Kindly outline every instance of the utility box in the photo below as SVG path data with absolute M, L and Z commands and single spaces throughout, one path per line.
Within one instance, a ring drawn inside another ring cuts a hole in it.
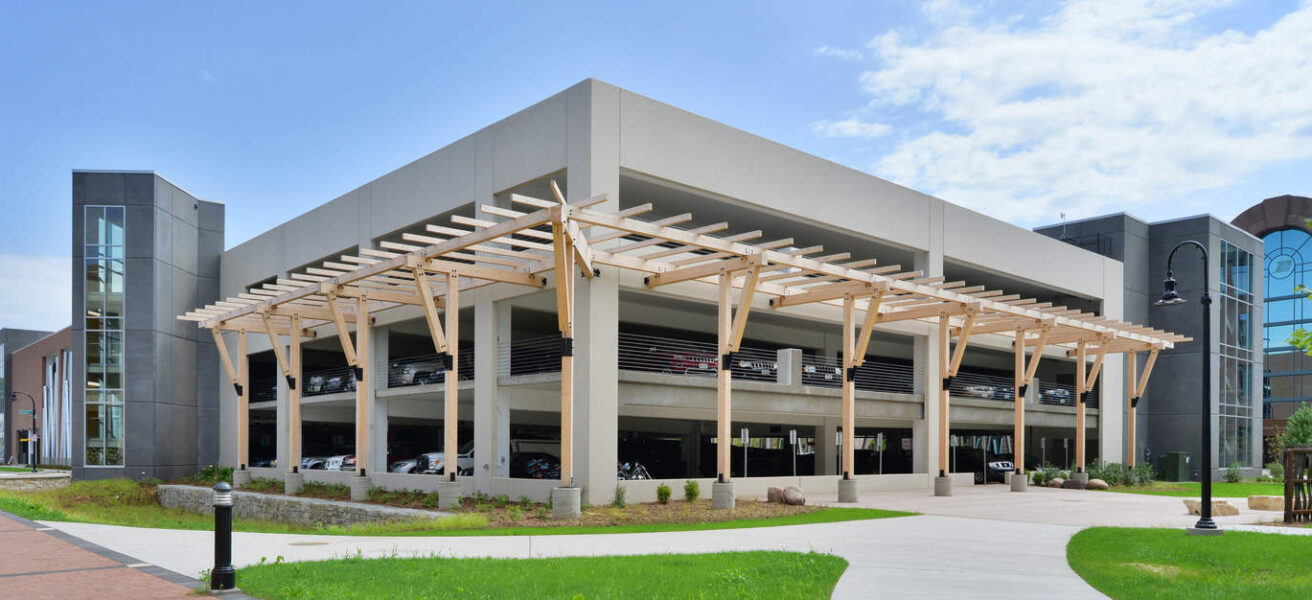
M 1180 482 L 1189 480 L 1189 455 L 1185 452 L 1167 452 L 1158 460 L 1158 479 L 1162 481 Z

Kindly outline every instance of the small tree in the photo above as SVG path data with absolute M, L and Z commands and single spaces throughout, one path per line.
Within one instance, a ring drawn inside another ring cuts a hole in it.
M 690 503 L 694 503 L 699 498 L 700 490 L 698 482 L 694 480 L 687 480 L 684 486 L 684 491 L 685 499 Z
M 657 501 L 661 504 L 668 504 L 672 493 L 671 488 L 665 482 L 658 485 L 656 492 L 657 496 Z
M 1285 432 L 1279 437 L 1282 447 L 1312 445 L 1312 407 L 1304 406 L 1294 413 L 1287 421 Z
M 1241 466 L 1239 462 L 1232 462 L 1226 469 L 1224 476 L 1225 481 L 1231 483 L 1238 483 L 1241 479 L 1242 474 L 1241 470 Z

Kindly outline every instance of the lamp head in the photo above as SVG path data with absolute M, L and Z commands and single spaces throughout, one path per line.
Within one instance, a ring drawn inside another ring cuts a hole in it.
M 1161 298 L 1153 304 L 1159 306 L 1167 306 L 1185 303 L 1185 299 L 1181 298 L 1177 292 L 1177 282 L 1168 272 L 1168 276 L 1164 281 L 1164 290 Z

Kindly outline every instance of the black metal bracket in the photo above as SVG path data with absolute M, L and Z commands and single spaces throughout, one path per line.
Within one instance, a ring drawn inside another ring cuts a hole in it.
M 242 385 L 238 383 L 234 383 L 233 385 L 236 393 L 240 397 L 243 393 L 243 387 Z
M 593 271 L 593 276 L 596 277 L 600 277 L 601 275 L 601 270 L 598 268 L 594 268 Z
M 574 339 L 570 337 L 561 337 L 561 353 L 562 357 L 569 356 L 574 356 Z
M 1131 407 L 1136 409 L 1139 401 L 1139 397 L 1138 396 L 1131 398 Z
M 364 373 L 363 368 L 357 365 L 358 366 L 353 367 L 353 375 L 356 382 L 362 382 L 364 377 Z
M 728 353 L 724 353 L 721 357 L 720 366 L 720 370 L 724 371 L 728 371 L 732 369 L 732 364 L 734 353 L 729 351 Z
M 725 477 L 724 473 L 718 473 L 717 476 L 717 482 L 722 483 L 726 482 L 725 481 Z
M 850 480 L 851 478 L 850 474 L 848 471 L 844 471 L 843 474 L 843 480 Z
M 847 367 L 845 373 L 846 377 L 846 381 L 851 382 L 855 380 L 856 371 L 856 367 Z
M 956 376 L 950 375 L 942 378 L 942 389 L 946 390 L 950 389 L 953 382 Z
M 292 473 L 299 473 L 299 467 L 298 465 L 294 465 L 292 468 Z
M 297 381 L 296 383 L 296 378 L 290 375 L 286 375 L 285 378 L 288 384 L 289 389 L 293 390 L 297 389 L 296 387 Z
M 938 476 L 941 477 L 946 477 L 946 474 L 944 470 L 940 470 Z
M 366 470 L 363 466 L 358 469 L 359 475 L 360 477 L 364 477 L 367 476 Z
M 239 465 L 239 469 L 237 470 L 243 471 L 247 470 L 246 464 L 243 463 Z
M 1087 397 L 1089 393 L 1088 391 L 1084 391 L 1079 393 L 1078 401 L 1082 405 L 1087 402 Z
M 650 284 L 650 278 L 648 277 L 644 277 L 643 280 L 644 286 L 649 286 Z
M 1019 387 L 1018 391 L 1018 395 L 1021 399 L 1026 395 L 1030 384 L 1026 384 Z
M 445 353 L 441 356 L 443 371 L 449 371 L 453 370 L 454 366 L 454 356 L 449 353 Z

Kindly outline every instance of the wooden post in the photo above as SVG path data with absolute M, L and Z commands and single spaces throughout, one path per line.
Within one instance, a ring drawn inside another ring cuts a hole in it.
M 1025 355 L 1025 340 L 1026 334 L 1024 329 L 1017 329 L 1015 333 L 1014 364 L 1015 373 L 1014 378 L 1014 430 L 1013 449 L 1014 477 L 1023 477 L 1024 469 L 1024 394 L 1026 370 Z M 1040 348 L 1035 352 L 1041 352 Z
M 451 357 L 450 368 L 444 375 L 444 450 L 445 460 L 444 473 L 448 481 L 454 481 L 458 473 L 458 417 L 459 383 L 459 278 L 456 273 L 450 271 L 447 275 L 447 287 L 445 317 L 447 350 Z
M 249 383 L 249 362 L 247 346 L 247 334 L 245 328 L 238 331 L 238 384 L 242 392 L 238 395 L 238 417 L 237 421 L 238 431 L 238 454 L 237 461 L 241 470 L 247 470 L 249 463 L 249 398 L 250 394 Z
M 950 327 L 949 315 L 942 315 L 939 320 L 939 347 L 940 381 L 938 431 L 939 438 L 938 451 L 939 477 L 946 477 L 950 467 L 949 460 L 950 444 L 950 421 L 949 417 L 950 403 L 950 390 L 946 379 L 950 373 L 949 355 Z
M 356 322 L 356 338 L 355 342 L 357 362 L 357 368 L 361 375 L 356 383 L 356 446 L 355 450 L 357 475 L 367 475 L 369 448 L 369 431 L 368 396 L 372 379 L 372 373 L 370 335 L 370 319 L 366 294 L 362 293 L 357 299 Z
M 1130 467 L 1135 467 L 1136 404 L 1138 399 L 1134 397 L 1137 385 L 1137 352 L 1131 351 L 1126 353 L 1127 364 L 1126 369 L 1126 375 L 1127 387 L 1126 400 L 1128 408 L 1127 417 L 1127 433 L 1126 446 L 1127 452 L 1125 464 Z
M 855 391 L 854 372 L 858 362 L 855 355 L 854 322 L 855 298 L 848 296 L 844 299 L 843 310 L 843 320 L 842 343 L 843 352 L 842 393 L 842 479 L 850 479 L 855 477 L 854 447 L 855 443 L 855 414 L 854 409 Z
M 291 319 L 290 338 L 290 365 L 292 373 L 292 378 L 297 383 L 289 388 L 288 424 L 289 464 L 285 466 L 285 472 L 291 472 L 298 470 L 301 460 L 302 447 L 301 442 L 302 425 L 301 420 L 301 402 L 303 382 L 302 377 L 301 320 L 300 315 L 293 315 Z
M 1078 343 L 1076 363 L 1077 367 L 1076 380 L 1077 407 L 1076 418 L 1076 448 L 1075 452 L 1076 458 L 1076 473 L 1083 473 L 1085 464 L 1085 443 L 1086 415 L 1085 398 L 1087 387 L 1086 343 L 1082 341 Z
M 730 359 L 730 342 L 732 322 L 732 274 L 723 271 L 719 277 L 717 341 L 718 339 L 719 369 L 717 373 L 717 474 L 720 481 L 727 482 L 731 480 L 731 449 L 732 445 L 731 418 L 732 365 L 727 363 Z
M 562 222 L 553 222 L 558 327 L 562 337 L 560 417 L 560 435 L 561 487 L 573 487 L 573 402 L 574 380 L 573 348 L 574 284 L 574 248 Z

